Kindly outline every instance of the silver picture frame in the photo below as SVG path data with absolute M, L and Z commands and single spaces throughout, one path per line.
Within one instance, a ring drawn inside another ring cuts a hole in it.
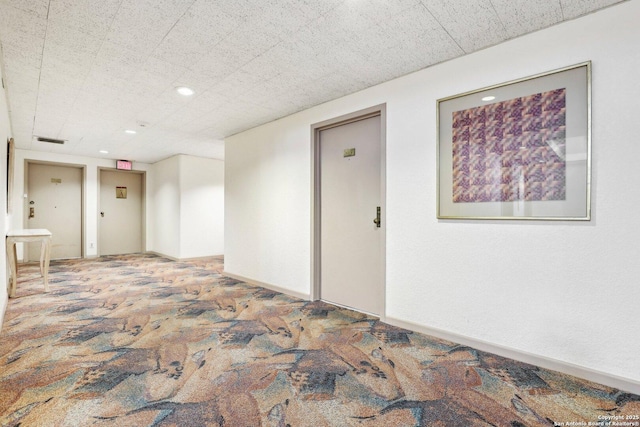
M 471 91 L 437 100 L 437 219 L 502 220 L 570 220 L 587 221 L 591 219 L 591 61 Z

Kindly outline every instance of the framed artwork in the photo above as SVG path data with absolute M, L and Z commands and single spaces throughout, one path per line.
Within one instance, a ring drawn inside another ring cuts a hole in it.
M 590 220 L 591 132 L 591 62 L 586 62 L 561 69 L 437 100 L 437 129 L 437 217 L 441 219 L 509 219 L 532 220 Z
M 7 141 L 7 181 L 6 179 L 7 187 L 7 192 L 6 208 L 7 214 L 12 213 L 12 200 L 13 188 L 14 176 L 15 154 L 15 144 L 13 138 L 9 138 Z

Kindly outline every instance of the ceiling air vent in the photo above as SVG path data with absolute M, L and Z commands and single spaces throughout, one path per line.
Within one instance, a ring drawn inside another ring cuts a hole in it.
M 42 137 L 37 137 L 37 141 L 42 142 L 55 144 L 59 144 L 61 145 L 65 143 L 65 140 L 56 139 L 52 138 Z

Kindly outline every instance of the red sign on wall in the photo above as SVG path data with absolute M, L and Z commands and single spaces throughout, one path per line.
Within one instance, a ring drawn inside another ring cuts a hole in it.
M 121 170 L 132 170 L 132 163 L 131 161 L 121 160 L 117 160 L 116 169 Z

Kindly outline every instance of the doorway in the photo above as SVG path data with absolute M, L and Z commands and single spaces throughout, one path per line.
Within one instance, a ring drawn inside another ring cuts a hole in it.
M 82 258 L 82 216 L 83 171 L 82 167 L 27 162 L 26 166 L 27 170 L 27 190 L 25 227 L 33 229 L 48 229 L 52 234 L 51 259 Z M 40 245 L 36 243 L 28 243 L 24 255 L 24 261 L 35 261 L 40 259 Z
M 319 299 L 380 317 L 384 317 L 385 283 L 385 245 L 386 241 L 385 200 L 385 106 L 381 105 L 312 126 L 314 160 L 313 255 L 313 271 L 312 294 L 315 299 Z
M 144 174 L 139 172 L 130 172 L 100 169 L 100 181 L 99 236 L 99 255 L 108 255 L 138 253 L 143 251 L 143 180 Z

